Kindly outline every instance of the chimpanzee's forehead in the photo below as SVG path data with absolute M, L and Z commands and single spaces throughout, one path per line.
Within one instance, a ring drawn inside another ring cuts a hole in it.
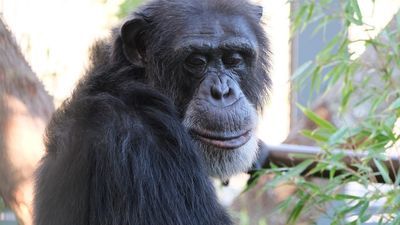
M 191 20 L 184 24 L 184 28 L 178 30 L 182 31 L 174 34 L 175 38 L 174 48 L 177 49 L 187 46 L 194 45 L 204 45 L 204 47 L 215 48 L 221 45 L 242 45 L 247 48 L 257 48 L 257 37 L 244 17 L 239 16 L 223 15 L 225 16 L 208 14 L 209 15 L 200 15 L 194 16 Z

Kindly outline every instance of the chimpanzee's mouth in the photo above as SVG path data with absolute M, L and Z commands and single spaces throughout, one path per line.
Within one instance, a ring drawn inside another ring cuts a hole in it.
M 189 131 L 191 135 L 203 142 L 221 149 L 235 149 L 240 147 L 247 143 L 250 140 L 251 136 L 251 130 L 241 131 L 242 132 L 228 133 L 217 133 L 205 130 L 196 129 L 192 129 Z

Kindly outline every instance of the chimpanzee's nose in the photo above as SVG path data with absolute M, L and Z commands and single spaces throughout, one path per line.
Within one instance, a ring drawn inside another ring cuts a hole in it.
M 240 89 L 237 84 L 237 83 L 233 81 L 230 77 L 223 75 L 221 76 L 213 76 L 205 79 L 202 83 L 200 88 L 199 97 L 204 99 L 208 102 L 216 106 L 223 107 L 228 106 L 232 104 L 238 100 L 240 96 Z
M 220 84 L 215 84 L 211 86 L 211 96 L 216 100 L 222 100 L 220 99 L 225 98 L 229 97 L 231 90 L 228 86 L 223 84 L 219 85 Z

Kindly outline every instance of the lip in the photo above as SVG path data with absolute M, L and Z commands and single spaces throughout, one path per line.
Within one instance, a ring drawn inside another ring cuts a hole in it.
M 227 135 L 221 134 L 216 134 L 212 132 L 203 130 L 193 129 L 189 132 L 203 142 L 214 146 L 218 148 L 225 149 L 235 149 L 240 147 L 247 143 L 250 140 L 251 136 L 251 130 L 244 131 L 231 134 Z

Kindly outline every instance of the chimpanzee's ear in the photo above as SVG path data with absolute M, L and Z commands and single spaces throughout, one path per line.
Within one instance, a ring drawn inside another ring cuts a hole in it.
M 145 52 L 146 51 L 145 40 L 144 38 L 148 24 L 144 18 L 138 17 L 140 18 L 134 18 L 125 22 L 122 26 L 120 31 L 124 53 L 128 60 L 133 64 L 140 67 L 144 67 L 145 63 L 146 63 Z
M 256 19 L 257 17 L 260 21 L 261 19 L 261 18 L 263 15 L 263 7 L 261 6 L 257 6 L 259 5 L 255 6 L 255 11 Z

